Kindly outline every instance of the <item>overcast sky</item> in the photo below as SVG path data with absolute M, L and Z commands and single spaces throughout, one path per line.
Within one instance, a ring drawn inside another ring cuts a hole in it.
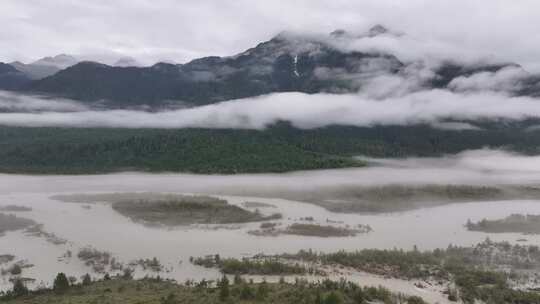
M 393 0 L 329 0 L 325 1 L 313 0 L 279 1 L 257 0 L 199 0 L 195 1 L 173 0 L 0 0 L 0 7 L 0 61 L 22 60 L 29 61 L 40 57 L 62 53 L 91 56 L 95 58 L 106 59 L 112 54 L 120 54 L 134 57 L 141 62 L 148 64 L 161 60 L 172 60 L 180 62 L 206 55 L 232 55 L 255 45 L 284 30 L 295 31 L 329 32 L 337 28 L 360 31 L 378 23 L 409 34 L 416 39 L 424 40 L 440 49 L 446 46 L 461 48 L 465 52 L 515 61 L 530 69 L 539 70 L 540 42 L 540 0 L 409 0 L 405 1 Z

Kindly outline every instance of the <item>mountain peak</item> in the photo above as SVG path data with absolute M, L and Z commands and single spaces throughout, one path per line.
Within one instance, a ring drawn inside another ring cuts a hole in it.
M 370 37 L 374 37 L 383 34 L 389 33 L 389 31 L 387 28 L 380 24 L 377 24 L 373 26 L 368 30 L 368 36 Z
M 165 73 L 175 73 L 179 71 L 179 67 L 178 65 L 164 62 L 159 62 L 149 67 L 153 70 Z
M 347 33 L 345 30 L 341 29 L 337 29 L 333 31 L 330 34 L 331 37 L 335 38 L 339 38 L 344 36 L 348 34 Z
M 113 66 L 120 67 L 127 67 L 140 66 L 139 62 L 137 62 L 133 57 L 125 56 L 127 57 L 122 57 L 117 60 L 113 65 Z
M 64 69 L 75 64 L 79 61 L 74 57 L 70 55 L 64 54 L 60 54 L 53 57 L 49 56 L 40 59 L 30 64 L 37 65 L 52 66 L 56 67 L 60 69 Z

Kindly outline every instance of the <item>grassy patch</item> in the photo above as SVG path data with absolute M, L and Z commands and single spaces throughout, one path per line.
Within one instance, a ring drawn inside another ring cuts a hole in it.
M 111 203 L 114 210 L 134 221 L 149 225 L 159 225 L 174 226 L 196 224 L 225 224 L 253 222 L 280 219 L 282 215 L 277 213 L 267 216 L 261 214 L 257 210 L 253 212 L 234 205 L 229 204 L 226 200 L 208 196 L 197 196 L 174 194 L 148 193 L 121 193 L 87 194 L 58 195 L 51 198 L 65 202 L 84 203 L 104 202 Z
M 336 189 L 325 189 L 318 191 L 299 199 L 315 203 L 333 212 L 347 213 L 370 212 L 388 212 L 403 211 L 426 207 L 432 207 L 455 202 L 484 201 L 524 198 L 540 197 L 540 191 L 536 190 L 506 186 L 485 186 L 463 185 L 437 185 L 390 185 L 374 187 L 347 187 Z
M 192 258 L 191 262 L 196 265 L 208 268 L 218 268 L 222 273 L 226 274 L 249 275 L 303 275 L 307 273 L 308 269 L 298 264 L 292 264 L 286 263 L 277 259 L 236 259 L 232 258 L 222 259 L 217 255 L 211 256 Z
M 491 233 L 513 233 L 536 234 L 540 234 L 540 215 L 529 215 L 513 214 L 505 218 L 494 220 L 490 220 L 484 219 L 476 223 L 468 221 L 466 225 L 467 229 L 471 231 L 479 231 Z

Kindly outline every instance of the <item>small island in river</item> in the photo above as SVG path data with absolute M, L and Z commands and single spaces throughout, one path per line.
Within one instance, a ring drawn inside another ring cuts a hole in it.
M 479 231 L 491 233 L 513 233 L 536 234 L 540 234 L 540 215 L 531 215 L 513 214 L 502 219 L 492 220 L 484 219 L 476 223 L 469 220 L 466 224 L 467 229 L 471 231 Z

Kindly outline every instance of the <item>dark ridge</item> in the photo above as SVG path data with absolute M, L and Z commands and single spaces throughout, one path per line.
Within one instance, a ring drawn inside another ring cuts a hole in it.
M 8 64 L 0 63 L 0 89 L 7 90 L 14 90 L 19 89 L 31 82 L 30 78 L 23 73 L 18 70 L 14 67 Z

